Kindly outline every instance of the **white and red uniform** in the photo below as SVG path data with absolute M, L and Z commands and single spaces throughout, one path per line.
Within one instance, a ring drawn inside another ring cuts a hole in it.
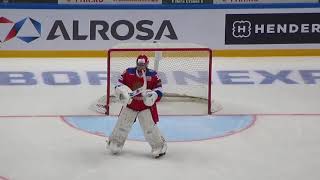
M 133 91 L 143 86 L 144 82 L 144 79 L 138 75 L 136 66 L 125 70 L 122 74 L 118 81 L 119 84 L 123 84 L 127 86 Z M 145 73 L 146 73 L 147 84 L 147 88 L 156 92 L 158 96 L 156 102 L 160 101 L 161 98 L 163 94 L 162 89 L 162 85 L 161 80 L 158 76 L 157 72 L 151 69 L 147 68 Z M 141 111 L 146 109 L 150 109 L 152 116 L 154 122 L 157 123 L 159 120 L 156 104 L 156 103 L 150 107 L 145 105 L 143 101 L 143 97 L 140 93 L 139 95 L 135 96 L 130 104 L 127 105 L 127 107 L 133 110 L 137 111 Z
M 150 145 L 152 149 L 151 153 L 156 158 L 163 156 L 166 153 L 167 147 L 165 140 L 156 124 L 159 120 L 156 104 L 156 102 L 160 100 L 163 94 L 161 81 L 156 71 L 147 68 L 148 64 L 148 57 L 144 55 L 139 55 L 136 61 L 137 66 L 126 69 L 122 74 L 118 81 L 118 83 L 115 87 L 116 94 L 119 95 L 119 99 L 124 105 L 119 115 L 118 120 L 109 138 L 108 147 L 114 155 L 120 153 L 127 138 L 129 131 L 138 117 L 138 119 L 146 140 Z M 137 94 L 131 98 L 129 93 L 136 90 L 139 90 L 139 88 L 143 89 L 143 93 Z

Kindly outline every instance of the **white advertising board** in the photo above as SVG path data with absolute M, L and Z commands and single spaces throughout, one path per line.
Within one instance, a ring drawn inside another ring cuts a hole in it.
M 320 24 L 315 20 L 320 18 L 320 8 L 310 8 L 302 9 L 294 8 L 292 9 L 148 9 L 70 9 L 1 9 L 0 26 L 1 30 L 0 37 L 0 50 L 98 50 L 107 49 L 119 43 L 132 42 L 164 42 L 181 43 L 185 42 L 201 44 L 208 47 L 218 49 L 235 49 L 296 48 L 304 49 L 309 48 L 320 48 Z M 245 34 L 236 34 L 241 32 L 248 25 L 247 29 L 252 29 L 250 38 Z M 282 38 L 283 37 L 287 38 L 282 41 L 276 42 L 271 40 Z M 248 22 L 250 23 L 234 23 L 240 21 Z M 265 41 L 258 41 L 261 39 L 268 39 Z M 293 23 L 292 20 L 300 20 Z M 290 19 L 291 24 L 286 21 Z M 264 22 L 265 18 L 269 21 Z M 295 18 L 299 16 L 304 18 Z

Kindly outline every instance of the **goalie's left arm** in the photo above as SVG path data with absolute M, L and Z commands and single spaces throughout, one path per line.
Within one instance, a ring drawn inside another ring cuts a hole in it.
M 159 102 L 163 95 L 162 83 L 161 80 L 155 71 L 154 72 L 154 77 L 153 75 L 151 79 L 152 81 L 152 86 L 151 88 L 146 90 L 146 91 L 143 95 L 144 104 L 147 106 L 151 106 L 155 104 L 153 103 Z
M 157 93 L 158 96 L 157 97 L 156 102 L 160 101 L 161 97 L 162 99 L 163 93 L 162 82 L 157 72 L 155 72 L 154 77 L 155 80 L 154 83 L 155 81 L 154 85 L 155 84 L 152 90 Z
M 143 95 L 143 101 L 146 106 L 153 106 L 156 102 L 160 101 L 160 100 L 162 96 L 162 92 L 158 90 L 150 90 L 148 89 Z

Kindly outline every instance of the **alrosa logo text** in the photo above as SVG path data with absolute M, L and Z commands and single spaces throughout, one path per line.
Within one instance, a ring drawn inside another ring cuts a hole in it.
M 17 38 L 27 43 L 29 43 L 41 37 L 41 24 L 36 20 L 30 17 L 27 17 L 23 19 L 16 22 L 13 21 L 5 17 L 0 17 L 0 27 L 1 31 L 0 38 L 0 43 L 4 43 L 16 37 Z M 25 29 L 27 23 L 31 23 L 31 27 L 28 28 L 30 29 L 24 30 L 24 27 Z M 22 34 L 21 31 L 25 31 Z
M 134 38 L 138 40 L 159 40 L 165 37 L 172 40 L 177 40 L 178 38 L 173 26 L 170 20 L 163 20 L 160 25 L 156 23 L 151 20 L 141 20 L 134 23 L 127 20 L 118 20 L 112 23 L 111 24 L 105 21 L 101 20 L 90 20 L 89 24 L 87 29 L 80 29 L 80 20 L 73 20 L 71 26 L 67 23 L 61 20 L 56 20 L 52 26 L 46 40 L 54 40 L 58 38 L 62 38 L 65 40 L 96 40 L 98 36 L 104 40 L 116 39 L 117 40 L 122 40 L 120 41 L 132 39 Z
M 53 40 L 61 38 L 65 40 L 98 40 L 96 39 L 108 40 L 113 39 L 122 41 L 131 39 L 144 40 L 160 40 L 164 38 L 172 40 L 178 40 L 178 37 L 173 25 L 170 20 L 164 20 L 161 22 L 157 23 L 151 20 L 142 20 L 135 22 L 136 23 L 126 20 L 118 20 L 111 23 L 101 20 L 90 20 L 87 27 L 82 25 L 86 23 L 77 20 L 73 20 L 72 23 L 68 23 L 61 20 L 56 20 L 51 24 L 49 24 L 49 30 L 45 36 L 47 40 Z M 16 22 L 4 17 L 0 17 L 0 43 L 3 43 L 12 39 L 17 38 L 25 42 L 29 43 L 41 37 L 41 25 L 39 21 L 29 17 L 23 19 Z M 32 24 L 27 30 L 24 30 L 23 35 L 19 35 L 19 32 L 21 32 L 28 21 Z M 31 34 L 31 30 L 33 35 L 28 36 L 24 34 Z M 5 29 L 9 29 L 6 32 Z

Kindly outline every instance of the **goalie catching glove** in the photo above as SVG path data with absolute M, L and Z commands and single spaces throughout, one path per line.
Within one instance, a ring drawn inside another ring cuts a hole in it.
M 154 104 L 156 101 L 158 97 L 158 94 L 154 91 L 147 89 L 143 94 L 143 101 L 146 106 L 150 106 L 154 105 Z
M 132 101 L 132 97 L 131 99 L 130 93 L 132 93 L 132 91 L 128 86 L 121 84 L 115 86 L 115 94 L 116 98 L 120 100 L 120 101 L 123 105 L 130 104 Z

